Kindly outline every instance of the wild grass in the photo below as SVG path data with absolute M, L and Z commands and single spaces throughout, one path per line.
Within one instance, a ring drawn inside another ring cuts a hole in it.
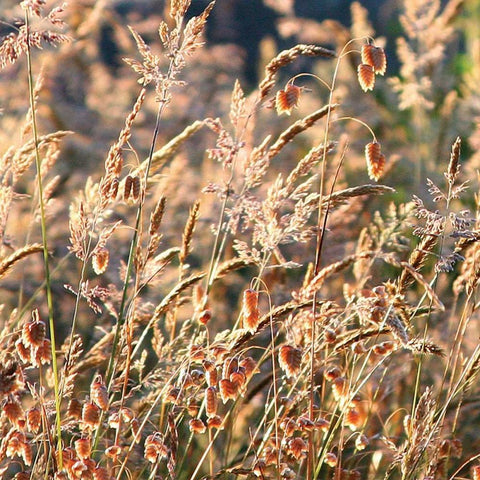
M 241 75 L 241 54 L 232 46 L 204 46 L 205 28 L 216 10 L 214 1 L 194 16 L 189 0 L 170 0 L 158 16 L 142 23 L 134 12 L 128 27 L 105 3 L 59 5 L 55 1 L 26 0 L 6 10 L 10 32 L 1 41 L 0 277 L 2 296 L 0 315 L 0 479 L 237 479 L 480 479 L 478 375 L 480 364 L 477 288 L 480 279 L 477 176 L 478 118 L 477 63 L 460 73 L 448 68 L 474 47 L 465 7 L 461 1 L 402 2 L 397 50 L 399 68 L 391 67 L 384 38 L 376 37 L 361 4 L 353 2 L 350 29 L 330 21 L 314 25 L 319 45 L 305 41 L 311 26 L 279 2 L 268 2 L 280 12 L 280 31 L 296 31 L 297 45 L 266 57 L 258 86 L 249 87 Z M 111 68 L 102 63 L 97 33 L 107 25 L 128 58 Z M 466 53 L 455 50 L 461 37 Z

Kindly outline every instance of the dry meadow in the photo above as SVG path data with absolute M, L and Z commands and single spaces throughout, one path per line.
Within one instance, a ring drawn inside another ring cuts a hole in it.
M 427 480 L 480 479 L 480 328 L 478 286 L 480 275 L 480 196 L 477 185 L 480 162 L 480 5 L 478 0 L 397 0 L 390 20 L 394 39 L 376 35 L 362 2 L 351 2 L 351 25 L 295 17 L 292 1 L 264 0 L 277 14 L 278 32 L 291 45 L 283 50 L 268 35 L 259 44 L 258 82 L 244 77 L 246 57 L 237 45 L 204 42 L 211 20 L 221 23 L 226 1 L 167 0 L 150 13 L 141 1 L 122 12 L 110 1 L 5 0 L 0 34 L 0 479 L 112 480 L 117 479 L 242 479 Z

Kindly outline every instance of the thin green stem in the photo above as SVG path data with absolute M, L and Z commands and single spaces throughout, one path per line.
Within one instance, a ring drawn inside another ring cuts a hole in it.
M 63 469 L 61 425 L 61 399 L 60 395 L 56 349 L 55 328 L 51 283 L 47 237 L 45 208 L 43 184 L 41 173 L 41 162 L 39 148 L 38 128 L 36 118 L 36 108 L 34 94 L 34 90 L 32 62 L 30 46 L 29 27 L 30 27 L 28 11 L 25 9 L 25 25 L 27 32 L 27 47 L 26 52 L 28 80 L 32 126 L 35 149 L 35 160 L 37 176 L 37 184 L 39 201 L 41 230 L 42 235 L 45 278 L 45 286 L 47 303 L 48 309 L 51 344 L 52 364 L 54 383 L 56 418 L 57 444 L 59 470 Z

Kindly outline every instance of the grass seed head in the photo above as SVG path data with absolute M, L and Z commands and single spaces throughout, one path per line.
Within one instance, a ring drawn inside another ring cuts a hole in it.
M 279 364 L 281 368 L 285 371 L 288 377 L 293 377 L 299 374 L 301 366 L 302 358 L 302 350 L 298 348 L 294 347 L 290 345 L 282 345 L 279 350 Z
M 87 401 L 83 406 L 82 411 L 82 421 L 83 425 L 86 430 L 94 430 L 99 426 L 100 422 L 100 417 L 101 413 L 100 409 L 96 404 L 91 401 Z
M 260 320 L 260 316 L 258 306 L 258 292 L 252 289 L 248 289 L 244 291 L 243 302 L 243 327 L 248 330 L 252 334 L 256 332 Z
M 41 410 L 37 407 L 33 407 L 26 411 L 26 423 L 28 431 L 35 434 L 39 432 L 41 425 L 42 418 L 41 417 Z
M 275 100 L 275 105 L 278 116 L 284 113 L 287 115 L 290 115 L 293 108 L 297 106 L 298 102 L 302 89 L 292 83 L 288 83 L 284 90 L 279 90 L 276 95 Z
M 215 387 L 211 386 L 206 389 L 205 394 L 206 413 L 209 418 L 216 416 L 218 404 L 217 391 Z
M 206 429 L 206 426 L 202 420 L 198 418 L 194 418 L 189 421 L 189 427 L 191 432 L 201 434 L 205 433 Z
M 223 419 L 219 415 L 215 415 L 207 420 L 207 426 L 208 428 L 220 430 L 223 429 Z
M 46 326 L 44 322 L 39 319 L 38 309 L 32 312 L 32 320 L 25 323 L 22 329 L 22 336 L 23 342 L 26 347 L 35 348 L 42 347 L 46 332 Z
M 90 390 L 90 396 L 93 402 L 94 402 L 104 411 L 108 410 L 109 401 L 108 392 L 107 388 L 100 375 L 97 375 L 91 385 Z
M 384 75 L 387 65 L 387 61 L 384 49 L 370 44 L 366 44 L 362 46 L 361 53 L 362 63 L 371 66 L 375 74 Z
M 375 73 L 373 67 L 367 64 L 360 64 L 357 68 L 357 75 L 359 83 L 363 91 L 366 92 L 373 89 L 375 85 Z
M 109 253 L 108 249 L 104 248 L 97 248 L 92 258 L 92 265 L 94 272 L 98 275 L 103 274 L 106 270 L 108 266 L 109 258 Z
M 82 460 L 84 460 L 90 458 L 91 452 L 91 443 L 89 438 L 80 438 L 74 442 L 75 450 L 78 457 Z

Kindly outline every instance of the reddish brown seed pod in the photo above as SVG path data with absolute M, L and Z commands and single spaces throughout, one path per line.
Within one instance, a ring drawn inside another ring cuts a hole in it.
M 380 154 L 376 162 L 372 162 L 367 164 L 368 172 L 369 177 L 374 180 L 377 181 L 382 177 L 385 170 L 386 158 L 384 154 Z
M 32 433 L 36 433 L 40 430 L 41 422 L 41 412 L 39 408 L 37 407 L 33 407 L 26 411 L 26 420 L 27 430 Z
M 118 429 L 120 425 L 120 414 L 117 412 L 112 412 L 108 417 L 107 424 L 108 422 L 109 427 L 114 429 Z
M 278 452 L 274 447 L 270 446 L 269 446 L 264 449 L 264 451 L 263 456 L 266 464 L 269 465 L 275 465 L 278 461 Z
M 388 353 L 387 350 L 382 343 L 373 346 L 373 351 L 376 355 L 383 356 L 387 354 Z
M 205 394 L 206 413 L 209 418 L 213 417 L 215 416 L 217 412 L 218 402 L 217 391 L 215 387 L 211 386 L 206 389 Z
M 193 417 L 197 416 L 199 411 L 200 407 L 198 403 L 194 398 L 190 397 L 187 401 L 187 411 L 189 415 Z
M 298 428 L 302 431 L 313 431 L 315 428 L 315 423 L 309 419 L 305 417 L 299 417 L 297 420 L 297 424 Z
M 245 375 L 242 371 L 238 370 L 231 373 L 229 378 L 231 382 L 235 384 L 237 387 L 237 389 L 240 389 L 244 387 L 246 383 L 246 377 Z
M 74 442 L 75 450 L 77 455 L 80 459 L 84 460 L 90 457 L 91 453 L 91 444 L 89 439 L 87 438 L 80 438 Z
M 77 399 L 76 398 L 72 398 L 69 402 L 67 408 L 67 416 L 74 419 L 78 420 L 81 418 L 82 412 L 82 406 L 81 402 Z
M 203 346 L 193 344 L 190 348 L 190 358 L 194 361 L 200 361 L 204 360 L 205 356 L 205 352 Z
M 15 343 L 16 350 L 19 356 L 23 363 L 30 363 L 31 359 L 31 350 L 25 346 L 22 339 L 20 337 Z
M 90 390 L 90 395 L 92 400 L 104 411 L 108 410 L 109 400 L 107 387 L 103 381 L 101 375 L 97 375 L 91 385 Z
M 209 360 L 203 360 L 202 364 L 206 372 L 208 372 L 212 371 L 216 369 L 215 363 Z
M 369 65 L 372 67 L 375 74 L 384 75 L 387 65 L 387 61 L 384 49 L 370 44 L 366 44 L 362 46 L 361 55 L 362 63 Z
M 140 177 L 136 175 L 132 178 L 132 180 L 131 195 L 134 201 L 138 201 L 140 194 L 141 184 Z
M 91 459 L 86 459 L 84 460 L 78 460 L 72 465 L 71 470 L 75 476 L 74 478 L 84 478 L 89 479 L 92 477 L 93 471 L 95 467 L 95 462 Z
M 365 150 L 365 155 L 369 177 L 377 181 L 383 175 L 385 164 L 385 156 L 381 152 L 381 146 L 378 142 L 374 141 L 366 145 Z
M 212 354 L 216 361 L 223 361 L 224 357 L 230 353 L 230 351 L 226 346 L 222 345 L 219 345 L 212 348 Z
M 325 455 L 325 457 L 324 462 L 332 468 L 336 466 L 338 461 L 337 456 L 333 453 L 330 452 Z
M 90 401 L 83 404 L 82 415 L 82 421 L 86 429 L 94 430 L 100 423 L 100 408 L 96 404 Z
M 319 418 L 319 419 L 315 421 L 315 427 L 323 432 L 327 433 L 330 427 L 330 423 L 327 419 L 321 418 Z
M 43 344 L 39 347 L 38 348 L 35 355 L 35 359 L 36 365 L 42 364 L 43 365 L 50 363 L 51 359 L 51 344 L 49 339 L 44 339 Z M 34 363 L 33 360 L 32 358 L 32 363 Z
M 110 185 L 109 196 L 111 200 L 115 200 L 117 198 L 119 187 L 119 182 L 118 178 L 113 178 Z
M 191 419 L 189 422 L 189 426 L 190 430 L 194 433 L 203 434 L 206 430 L 206 426 L 202 420 L 198 418 L 194 418 L 196 419 Z
M 361 427 L 363 423 L 364 417 L 358 409 L 354 408 L 349 408 L 345 414 L 344 421 L 345 425 L 349 427 L 351 430 L 355 430 Z
M 306 442 L 300 437 L 293 437 L 295 438 L 291 438 L 288 442 L 288 450 L 297 460 L 301 458 L 308 450 L 308 446 Z
M 112 459 L 115 460 L 117 459 L 121 452 L 121 447 L 118 445 L 112 445 L 105 450 L 105 454 L 107 457 Z
M 294 347 L 290 345 L 282 345 L 279 350 L 279 364 L 281 368 L 285 371 L 288 377 L 293 377 L 297 375 L 300 371 L 301 364 L 302 360 L 302 353 L 301 349 Z
M 334 330 L 330 328 L 326 328 L 324 332 L 324 338 L 326 343 L 332 344 L 336 342 L 337 338 L 337 334 Z
M 206 372 L 206 378 L 208 386 L 212 387 L 216 387 L 218 384 L 218 371 L 215 367 L 214 369 L 210 371 L 210 370 Z
M 223 429 L 223 420 L 220 416 L 216 415 L 207 420 L 207 427 L 212 429 L 214 428 L 218 430 Z
M 44 322 L 39 319 L 38 310 L 34 310 L 32 313 L 32 320 L 24 324 L 22 331 L 22 336 L 23 342 L 26 347 L 38 348 L 42 345 L 45 337 L 46 330 L 46 326 Z
M 238 370 L 238 368 L 239 364 L 237 356 L 232 358 L 226 358 L 223 365 L 222 376 L 225 378 L 229 378 L 230 376 L 233 372 Z
M 15 456 L 23 457 L 24 447 L 25 442 L 26 444 L 26 438 L 24 433 L 20 431 L 11 431 L 3 440 L 4 444 L 1 445 L 6 445 L 6 450 L 4 450 L 7 457 L 11 458 Z
M 360 451 L 365 449 L 369 444 L 369 440 L 367 436 L 363 434 L 362 434 L 358 436 L 355 441 L 355 445 L 356 449 Z
M 33 456 L 32 446 L 31 446 L 30 442 L 24 441 L 21 445 L 21 455 L 25 464 L 25 465 L 29 466 L 32 464 Z
M 123 197 L 125 201 L 128 201 L 132 195 L 133 178 L 131 175 L 127 175 L 126 179 L 125 177 L 124 188 Z
M 3 412 L 9 421 L 14 425 L 21 428 L 25 423 L 25 414 L 22 407 L 19 402 L 13 399 L 9 399 L 3 406 Z
M 122 407 L 119 412 L 119 413 L 122 417 L 123 421 L 130 424 L 135 417 L 133 410 L 127 407 Z
M 99 248 L 95 250 L 92 259 L 92 265 L 94 272 L 98 275 L 103 274 L 106 270 L 108 266 L 109 260 L 109 253 L 108 249 L 104 248 Z
M 294 419 L 289 417 L 285 417 L 280 424 L 280 428 L 284 431 L 284 435 L 287 437 L 291 437 L 297 428 L 297 425 L 295 420 Z
M 341 376 L 341 370 L 336 366 L 329 366 L 324 372 L 324 376 L 327 381 L 332 381 Z
M 165 401 L 173 403 L 175 403 L 180 400 L 181 396 L 181 391 L 178 387 L 171 386 L 166 394 L 165 399 Z
M 198 321 L 203 325 L 207 325 L 209 321 L 210 321 L 212 317 L 212 313 L 211 310 L 208 309 L 201 311 L 198 317 Z
M 163 440 L 163 436 L 160 432 L 156 432 L 150 435 L 146 438 L 145 443 L 144 457 L 152 463 L 155 463 L 158 459 L 167 457 L 169 452 Z
M 275 105 L 278 116 L 284 113 L 287 115 L 290 115 L 293 108 L 297 106 L 298 102 L 302 89 L 302 88 L 297 86 L 292 83 L 288 83 L 284 90 L 279 90 L 276 95 L 275 100 Z
M 257 367 L 257 362 L 251 357 L 244 357 L 239 363 L 239 367 L 241 367 L 245 369 L 244 373 L 248 381 L 255 373 L 259 371 Z
M 348 388 L 348 383 L 345 377 L 337 377 L 332 383 L 332 389 L 335 399 L 338 401 L 345 398 L 347 394 Z
M 258 292 L 252 289 L 248 289 L 244 291 L 243 300 L 243 327 L 248 330 L 252 334 L 256 332 L 260 319 L 259 311 L 258 306 L 258 299 L 259 295 Z
M 373 67 L 367 64 L 360 64 L 357 69 L 357 76 L 362 90 L 366 92 L 373 89 L 375 84 L 375 73 Z
M 141 425 L 138 419 L 136 418 L 135 418 L 130 422 L 131 430 L 132 428 L 132 433 L 137 440 L 135 441 L 138 443 L 140 442 L 140 438 L 138 435 L 140 428 Z
M 235 399 L 238 393 L 238 389 L 236 385 L 228 379 L 223 378 L 219 382 L 219 392 L 221 398 L 224 404 L 230 399 Z

